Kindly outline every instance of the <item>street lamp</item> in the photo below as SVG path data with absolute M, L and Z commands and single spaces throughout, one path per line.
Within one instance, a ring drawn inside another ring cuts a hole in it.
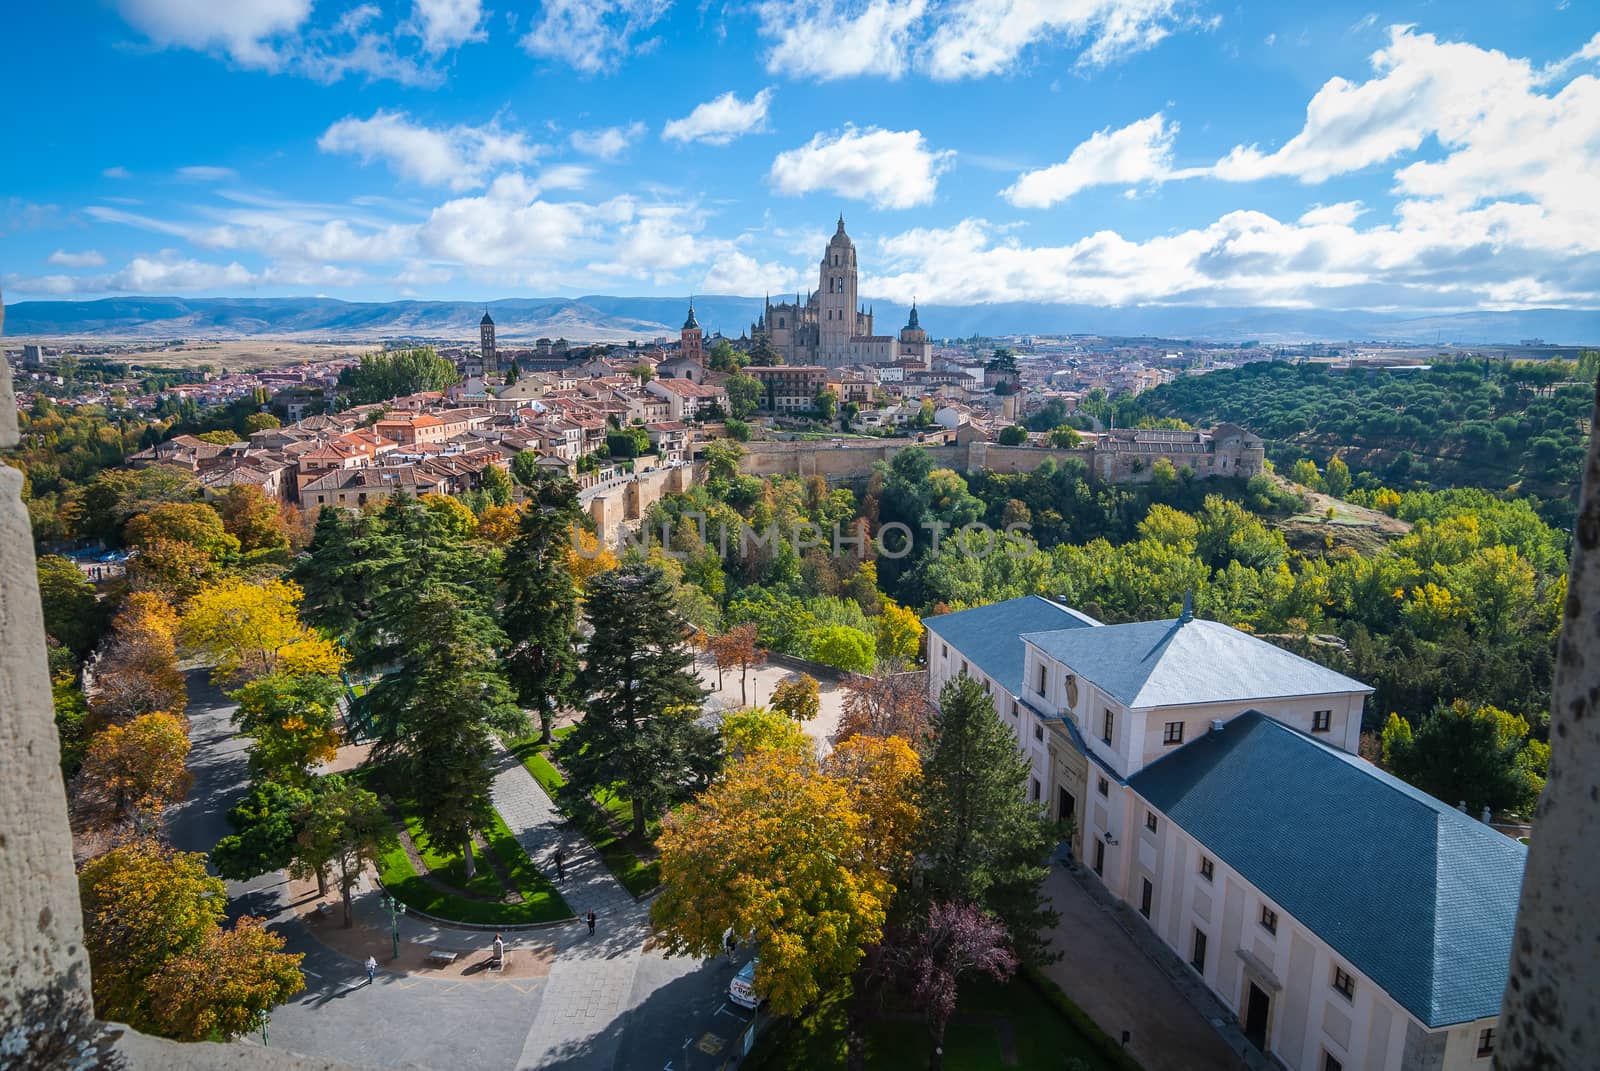
M 393 945 L 393 958 L 398 959 L 400 952 L 400 942 L 399 917 L 405 913 L 405 905 L 395 897 L 386 894 L 381 899 L 381 904 L 389 910 L 391 918 L 391 926 Z

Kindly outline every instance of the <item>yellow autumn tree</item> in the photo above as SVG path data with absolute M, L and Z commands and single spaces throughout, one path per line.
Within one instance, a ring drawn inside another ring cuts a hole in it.
M 113 724 L 96 733 L 89 741 L 74 798 L 81 816 L 92 822 L 114 822 L 130 818 L 141 824 L 149 822 L 167 806 L 183 799 L 193 779 L 184 766 L 190 746 L 184 722 L 172 713 L 156 712 L 136 717 L 123 724 Z
M 820 687 L 818 681 L 808 674 L 802 673 L 797 676 L 785 679 L 774 687 L 771 698 L 771 704 L 773 708 L 798 722 L 807 722 L 817 717 L 820 710 Z
M 120 613 L 114 618 L 111 632 L 102 645 L 94 673 L 95 687 L 89 699 L 94 725 L 116 724 L 152 712 L 181 710 L 186 705 L 187 693 L 183 674 L 177 669 L 175 639 L 179 619 L 166 598 L 152 592 L 134 592 L 128 596 Z
M 885 599 L 877 620 L 876 641 L 877 656 L 880 660 L 907 663 L 914 661 L 920 650 L 923 628 L 919 617 L 915 611 L 898 605 L 889 599 Z
M 815 748 L 801 726 L 781 711 L 761 706 L 756 706 L 732 711 L 723 716 L 720 727 L 726 754 L 730 762 L 737 762 L 759 750 L 768 749 L 790 750 L 810 754 Z
M 491 504 L 479 514 L 476 532 L 477 537 L 494 545 L 502 547 L 507 546 L 516 536 L 520 529 L 521 511 L 514 505 L 500 506 Z
M 574 528 L 574 545 L 568 552 L 568 566 L 574 581 L 581 590 L 590 578 L 597 574 L 617 568 L 620 560 L 609 548 L 603 546 L 596 534 L 580 528 Z
M 284 954 L 285 937 L 266 929 L 261 919 L 245 916 L 230 931 L 215 927 L 194 950 L 166 961 L 147 982 L 153 1018 L 160 1024 L 161 1032 L 182 1041 L 232 1040 L 261 1028 L 271 1008 L 305 987 L 300 965 L 304 954 Z
M 651 918 L 670 952 L 705 957 L 720 951 L 726 930 L 754 940 L 762 952 L 754 983 L 777 1015 L 792 1015 L 847 980 L 860 961 L 867 946 L 880 940 L 892 887 L 871 857 L 863 833 L 863 818 L 852 805 L 849 791 L 840 781 L 820 775 L 814 756 L 785 749 L 758 749 L 729 768 L 723 780 L 665 819 L 659 842 L 663 891 L 652 905 Z
M 278 671 L 289 675 L 337 673 L 345 659 L 338 646 L 302 624 L 298 616 L 301 588 L 282 579 L 253 584 L 233 577 L 203 588 L 187 604 L 180 626 L 180 638 L 186 647 L 213 661 L 213 678 L 220 683 L 246 681 Z
M 822 763 L 823 773 L 844 787 L 852 805 L 861 818 L 861 831 L 866 853 L 874 864 L 896 877 L 907 871 L 911 858 L 912 840 L 921 817 L 917 802 L 921 778 L 921 760 L 904 738 L 857 735 L 838 745 Z

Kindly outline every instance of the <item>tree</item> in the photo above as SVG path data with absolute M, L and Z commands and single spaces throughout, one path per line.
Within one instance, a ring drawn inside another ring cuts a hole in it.
M 239 541 L 240 550 L 245 553 L 287 551 L 290 545 L 287 528 L 277 502 L 267 496 L 258 486 L 251 484 L 235 484 L 228 487 L 215 501 L 225 531 Z
M 1333 497 L 1342 499 L 1349 493 L 1352 483 L 1351 474 L 1347 464 L 1340 458 L 1335 456 L 1328 463 L 1323 477 L 1326 493 Z
M 1382 732 L 1382 761 L 1391 772 L 1447 804 L 1465 803 L 1474 816 L 1487 806 L 1494 812 L 1530 813 L 1542 789 L 1548 760 L 1548 745 L 1530 739 L 1527 720 L 1494 707 L 1459 701 L 1438 705 L 1415 726 L 1392 712 Z
M 837 396 L 832 390 L 822 390 L 814 399 L 814 407 L 820 420 L 828 424 L 832 423 L 837 412 L 838 400 Z
M 152 1017 L 161 1024 L 161 1032 L 180 1041 L 231 1040 L 263 1028 L 271 1009 L 304 988 L 303 954 L 284 954 L 285 937 L 266 929 L 262 919 L 242 916 L 231 931 L 214 927 L 196 949 L 168 959 L 151 977 L 148 984 Z
M 112 545 L 122 545 L 123 529 L 128 520 L 161 504 L 175 502 L 192 503 L 200 494 L 199 484 L 188 471 L 168 465 L 155 465 L 143 468 L 103 470 L 71 500 L 67 508 L 69 525 L 76 536 L 87 539 L 100 539 Z
M 524 706 L 534 711 L 539 720 L 542 742 L 550 743 L 557 707 L 571 699 L 571 686 L 577 663 L 578 588 L 569 565 L 573 537 L 582 517 L 576 485 L 565 476 L 540 473 L 528 486 L 530 502 L 521 519 L 519 532 L 508 549 L 503 574 L 504 596 L 499 620 L 509 644 L 505 657 L 507 675 Z
M 162 503 L 130 519 L 125 526 L 125 538 L 129 545 L 144 554 L 160 539 L 190 545 L 214 563 L 240 552 L 240 540 L 226 530 L 222 519 L 212 507 L 204 503 Z
M 736 442 L 725 439 L 714 439 L 703 446 L 701 453 L 707 467 L 708 483 L 714 484 L 720 482 L 727 484 L 737 479 L 739 465 L 747 452 Z
M 615 787 L 633 803 L 633 835 L 644 837 L 648 819 L 691 796 L 708 778 L 715 765 L 715 736 L 696 722 L 704 693 L 694 672 L 692 654 L 684 647 L 688 629 L 673 609 L 671 588 L 661 568 L 645 564 L 630 564 L 592 578 L 586 589 L 586 612 L 593 630 L 584 651 L 585 661 L 575 678 L 575 694 L 586 697 L 585 716 L 556 749 L 574 791 L 589 793 Z
M 918 854 L 925 861 L 924 887 L 931 898 L 979 904 L 1003 922 L 1020 957 L 1036 963 L 1044 958 L 1048 937 L 1040 937 L 1057 919 L 1041 897 L 1040 885 L 1047 873 L 1046 860 L 1056 840 L 1054 825 L 1046 819 L 1039 804 L 1028 800 L 1026 789 L 1031 767 L 1018 751 L 1012 731 L 1000 722 L 991 700 L 974 678 L 963 674 L 944 685 L 923 764 L 923 818 Z
M 46 632 L 80 660 L 91 651 L 107 627 L 106 614 L 94 587 L 70 560 L 56 555 L 42 555 L 37 560 L 38 582 Z
M 810 753 L 813 747 L 810 739 L 798 724 L 781 711 L 757 706 L 729 712 L 722 717 L 720 725 L 724 753 L 729 762 L 736 762 L 760 749 L 784 749 Z
M 1051 447 L 1063 449 L 1072 449 L 1078 447 L 1082 441 L 1082 437 L 1076 429 L 1066 424 L 1060 424 L 1051 430 L 1048 437 L 1048 442 Z
M 845 981 L 859 964 L 865 948 L 879 940 L 892 888 L 864 851 L 860 820 L 843 785 L 818 773 L 814 756 L 797 751 L 767 749 L 754 751 L 691 804 L 666 817 L 659 841 L 663 890 L 651 906 L 651 918 L 669 952 L 704 957 L 717 953 L 728 930 L 752 940 L 762 950 L 755 983 L 776 1014 L 793 1015 Z
M 873 864 L 899 884 L 910 869 L 912 849 L 920 821 L 921 762 L 912 747 L 902 738 L 857 735 L 836 746 L 822 762 L 823 773 L 843 785 L 860 820 L 864 851 Z
M 802 673 L 795 677 L 785 679 L 775 686 L 770 699 L 772 708 L 799 723 L 811 721 L 817 717 L 820 709 L 820 690 L 818 681 L 808 674 Z
M 752 623 L 745 623 L 731 628 L 711 641 L 711 652 L 718 667 L 720 688 L 721 672 L 736 666 L 741 670 L 741 703 L 748 706 L 748 671 L 754 665 L 758 665 L 765 661 L 766 653 L 758 644 L 758 628 Z
M 431 586 L 412 593 L 378 620 L 378 628 L 387 636 L 394 667 L 353 703 L 354 712 L 373 728 L 375 761 L 395 764 L 397 777 L 417 787 L 417 815 L 424 833 L 433 844 L 461 844 L 467 877 L 476 874 L 471 833 L 488 828 L 491 820 L 490 787 L 493 779 L 485 761 L 492 751 L 491 732 L 515 733 L 524 730 L 527 721 L 499 670 L 498 650 L 506 639 L 491 620 L 443 586 Z
M 1020 425 L 1011 425 L 1002 429 L 999 434 L 998 440 L 1001 445 L 1012 446 L 1025 445 L 1028 440 L 1027 429 Z
M 765 398 L 765 390 L 761 381 L 740 371 L 733 373 L 724 385 L 729 399 L 730 416 L 743 420 L 759 409 Z
M 858 735 L 878 737 L 901 737 L 915 747 L 919 747 L 931 731 L 929 702 L 914 673 L 892 673 L 877 677 L 854 675 L 847 678 L 840 722 L 834 738 L 835 745 L 840 745 Z
M 1294 463 L 1290 472 L 1290 479 L 1295 483 L 1312 490 L 1319 490 L 1322 485 L 1321 477 L 1314 462 L 1306 458 L 1301 458 Z
M 281 580 L 253 582 L 231 577 L 203 589 L 191 599 L 183 614 L 179 634 L 185 645 L 212 661 L 214 681 L 246 681 L 269 673 L 328 674 L 339 671 L 345 656 L 335 645 L 301 624 L 298 614 L 302 590 L 294 583 Z
M 900 606 L 887 599 L 883 603 L 877 622 L 876 648 L 879 659 L 887 662 L 910 663 L 916 659 L 920 651 L 923 629 L 920 619 L 914 610 Z
M 179 852 L 154 840 L 140 840 L 113 850 L 85 864 L 79 875 L 85 942 L 90 961 L 95 1009 L 101 1018 L 125 1023 L 141 1031 L 160 1032 L 162 1022 L 153 1014 L 146 982 L 172 957 L 199 948 L 225 915 L 226 897 L 223 881 L 206 873 L 204 855 Z
M 193 780 L 184 765 L 190 746 L 183 721 L 172 713 L 156 712 L 136 717 L 125 724 L 108 726 L 90 738 L 74 799 L 86 815 L 102 820 L 115 821 L 132 818 L 139 829 L 148 826 L 167 805 L 181 801 Z
M 135 592 L 127 598 L 94 665 L 96 689 L 90 699 L 90 709 L 96 723 L 125 722 L 144 713 L 183 710 L 188 696 L 182 673 L 177 669 L 174 638 L 178 618 L 168 602 L 152 592 Z
M 965 976 L 986 975 L 1000 982 L 1009 979 L 1016 970 L 1017 960 L 1008 947 L 1006 927 L 983 910 L 971 904 L 934 903 L 913 934 L 898 949 L 904 972 L 904 985 L 915 1004 L 924 1010 L 932 1041 L 929 1067 L 935 1071 L 943 1067 L 943 1042 L 948 1021 L 955 1011 L 960 983 Z
M 337 703 L 344 690 L 340 680 L 331 674 L 294 674 L 277 672 L 258 678 L 231 694 L 240 705 L 232 717 L 240 732 L 250 737 L 249 764 L 253 777 L 296 785 L 308 785 L 313 779 L 312 768 L 335 757 L 340 740 L 336 724 L 338 714 Z
M 528 449 L 520 452 L 512 459 L 511 472 L 513 479 L 519 484 L 525 487 L 534 487 L 540 478 L 541 470 L 539 465 L 540 455 L 536 450 Z
M 197 545 L 176 540 L 157 537 L 141 546 L 127 564 L 129 582 L 135 590 L 153 592 L 175 601 L 187 599 L 202 586 L 215 580 L 222 572 L 220 564 Z
M 382 571 L 389 551 L 382 518 L 368 513 L 357 513 L 326 506 L 318 512 L 311 544 L 286 576 L 302 588 L 301 616 L 333 636 L 347 636 L 372 613 L 377 599 L 384 591 Z
M 250 434 L 258 431 L 276 429 L 282 426 L 278 417 L 270 413 L 259 412 L 246 415 L 242 425 L 242 432 L 247 439 Z
M 479 539 L 496 547 L 507 546 L 515 537 L 520 526 L 521 512 L 516 506 L 488 505 L 479 513 L 476 534 Z
M 508 386 L 514 385 L 520 377 L 520 368 L 515 358 L 511 363 L 507 370 L 504 383 Z
M 460 378 L 453 363 L 437 355 L 431 346 L 412 349 L 363 355 L 358 366 L 345 369 L 340 375 L 340 385 L 354 405 L 366 405 L 424 391 L 442 391 Z
M 655 370 L 653 366 L 646 362 L 641 361 L 630 368 L 630 374 L 639 380 L 641 387 L 655 377 Z
M 253 784 L 249 793 L 228 811 L 227 818 L 233 832 L 221 838 L 211 852 L 211 861 L 218 874 L 230 880 L 241 881 L 291 866 L 297 857 L 300 830 L 313 804 L 313 794 L 310 788 L 258 780 Z M 319 895 L 326 895 L 324 875 L 318 872 Z
M 322 887 L 324 874 L 332 870 L 343 903 L 343 924 L 347 929 L 353 926 L 352 893 L 364 871 L 396 842 L 395 830 L 387 811 L 377 796 L 357 783 L 335 775 L 329 775 L 319 780 L 313 804 L 305 816 L 298 833 L 295 866 L 300 873 L 314 872 Z
M 847 625 L 828 625 L 813 630 L 810 635 L 810 656 L 814 661 L 853 673 L 867 673 L 873 668 L 875 661 L 875 645 L 874 638 L 861 630 Z
M 513 494 L 512 480 L 503 469 L 496 465 L 485 465 L 480 477 L 480 488 L 495 506 L 506 506 L 510 504 Z

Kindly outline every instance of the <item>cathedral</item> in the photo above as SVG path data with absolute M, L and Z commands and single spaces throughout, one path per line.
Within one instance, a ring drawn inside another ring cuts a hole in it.
M 787 364 L 828 366 L 890 364 L 907 358 L 931 369 L 932 351 L 926 332 L 920 327 L 914 302 L 908 324 L 897 334 L 875 334 L 873 311 L 857 302 L 857 254 L 840 215 L 835 235 L 830 240 L 820 263 L 819 288 L 802 304 L 797 294 L 794 303 L 767 300 L 762 317 L 750 327 L 752 337 L 765 336 Z

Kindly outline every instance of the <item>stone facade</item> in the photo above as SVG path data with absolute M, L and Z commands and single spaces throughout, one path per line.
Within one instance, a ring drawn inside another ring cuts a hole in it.
M 496 372 L 498 368 L 496 342 L 495 325 L 487 309 L 480 322 L 480 354 L 484 373 Z
M 762 317 L 750 327 L 751 336 L 765 336 L 787 364 L 832 367 L 847 365 L 885 365 L 909 357 L 931 368 L 932 349 L 925 332 L 920 326 L 914 304 L 908 324 L 898 336 L 875 333 L 873 310 L 858 301 L 856 251 L 840 215 L 836 232 L 820 260 L 818 289 L 802 302 L 798 293 L 793 302 L 766 302 Z

